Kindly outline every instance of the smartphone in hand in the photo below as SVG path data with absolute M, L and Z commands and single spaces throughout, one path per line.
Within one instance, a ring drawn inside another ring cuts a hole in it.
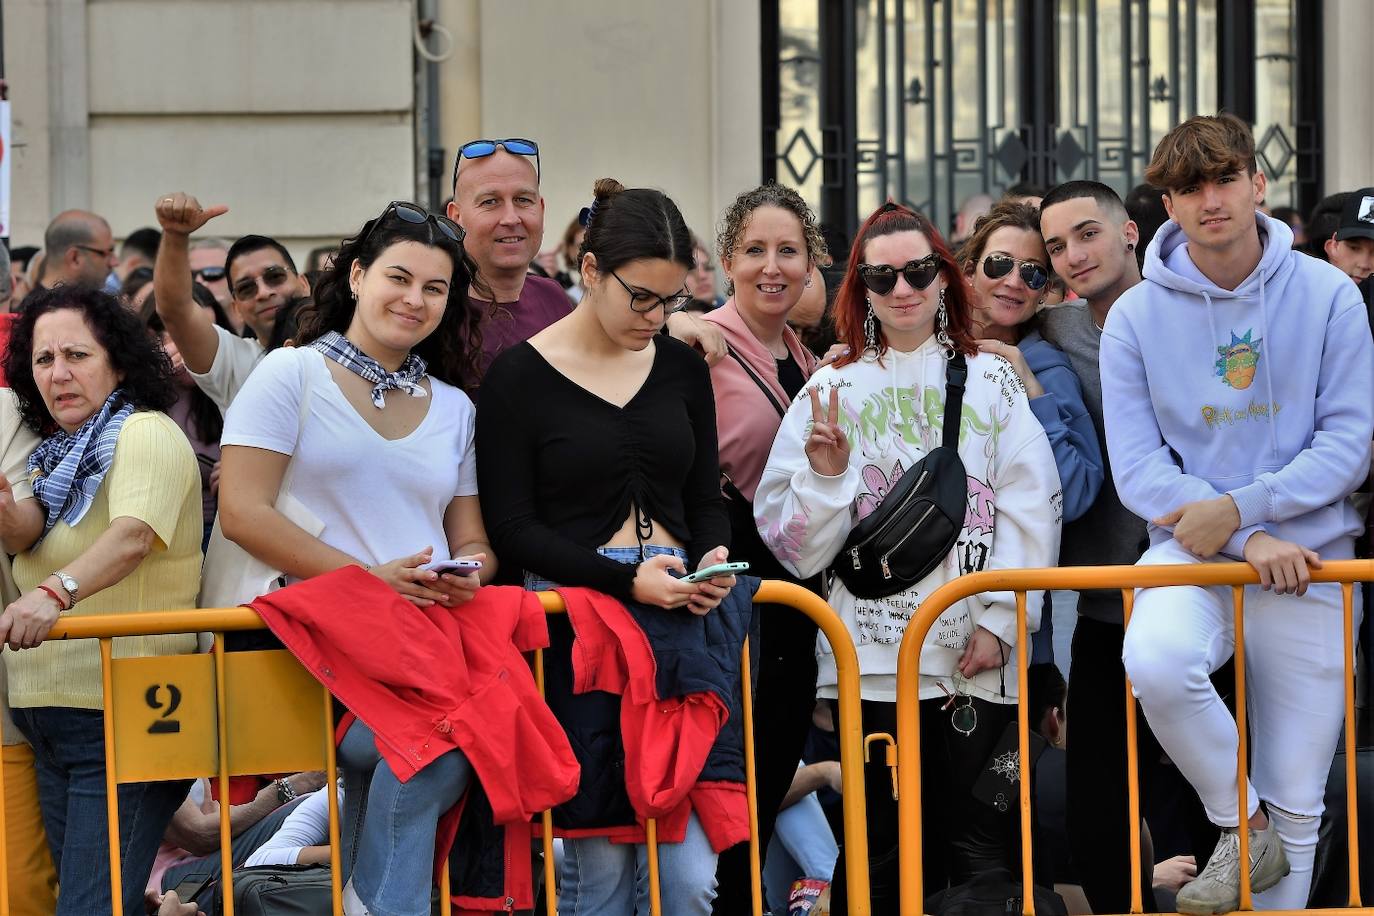
M 747 572 L 751 566 L 746 562 L 728 562 L 709 566 L 682 578 L 682 581 L 689 583 L 696 583 L 708 580 L 716 577 L 732 575 Z
M 439 560 L 423 565 L 422 569 L 435 572 L 441 575 L 447 573 L 459 576 L 467 576 L 481 571 L 483 565 L 481 561 L 468 559 L 449 559 L 447 560 Z

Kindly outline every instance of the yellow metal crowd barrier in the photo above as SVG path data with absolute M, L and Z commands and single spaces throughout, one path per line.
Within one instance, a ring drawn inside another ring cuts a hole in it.
M 1056 589 L 1121 589 L 1126 619 L 1129 624 L 1135 589 L 1165 586 L 1231 586 L 1233 597 L 1235 637 L 1239 810 L 1246 811 L 1248 765 L 1243 616 L 1244 586 L 1259 583 L 1254 569 L 1245 563 L 1207 563 L 1183 565 L 1088 567 L 986 571 L 967 575 L 945 584 L 927 598 L 909 624 L 900 647 L 897 680 L 897 738 L 895 783 L 899 808 L 900 906 L 901 916 L 917 916 L 923 912 L 921 806 L 919 657 L 926 635 L 941 613 L 958 601 L 984 592 L 1015 592 L 1018 627 L 1017 662 L 1023 900 L 1023 916 L 1033 916 L 1030 771 L 1027 691 L 1028 643 L 1026 629 L 1026 592 Z M 1345 723 L 1349 882 L 1349 907 L 1361 907 L 1359 884 L 1354 672 L 1353 582 L 1374 580 L 1374 560 L 1327 561 L 1320 570 L 1312 570 L 1312 582 L 1342 584 L 1345 626 L 1346 719 Z M 1126 703 L 1131 871 L 1131 914 L 1143 911 L 1140 866 L 1141 848 L 1135 701 L 1128 681 Z M 1249 870 L 1242 867 L 1241 910 L 1252 909 Z M 1240 861 L 1249 861 L 1247 830 L 1239 831 Z
M 231 776 L 324 770 L 330 787 L 337 784 L 331 695 L 286 651 L 225 652 L 223 633 L 263 628 L 262 620 L 249 608 L 148 612 L 65 618 L 54 627 L 49 639 L 95 638 L 100 641 L 104 698 L 108 823 L 117 824 L 119 783 L 209 777 L 218 778 L 220 799 L 227 802 Z M 834 649 L 839 676 L 839 720 L 836 726 L 841 753 L 850 914 L 869 916 L 866 831 L 857 655 L 843 623 L 823 600 L 803 587 L 765 580 L 755 596 L 755 603 L 786 605 L 815 621 Z M 213 648 L 210 654 L 114 659 L 112 640 L 121 636 L 213 632 Z M 754 915 L 761 916 L 762 900 L 753 761 L 752 696 L 746 688 L 743 707 Z M 220 833 L 224 914 L 234 916 L 230 805 L 220 804 Z M 338 794 L 328 792 L 333 914 L 342 914 Z M 123 916 L 118 829 L 111 829 L 109 854 L 114 915 Z M 542 814 L 548 913 L 555 914 L 551 812 Z M 647 826 L 652 914 L 660 915 L 656 828 L 652 820 Z M 0 916 L 10 913 L 4 808 L 0 803 Z M 450 914 L 449 874 L 445 865 L 440 881 L 442 913 Z M 562 612 L 562 599 L 551 591 L 540 596 L 547 612 Z M 536 653 L 535 676 L 543 689 L 542 653 Z M 750 684 L 748 645 L 743 652 L 744 684 Z M 277 702 L 281 696 L 292 696 L 292 703 Z M 3 774 L 0 770 L 0 795 L 3 799 Z

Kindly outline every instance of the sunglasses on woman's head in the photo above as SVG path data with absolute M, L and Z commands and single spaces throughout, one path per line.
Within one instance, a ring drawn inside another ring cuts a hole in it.
M 895 287 L 899 271 L 911 287 L 916 290 L 925 290 L 938 276 L 943 263 L 938 255 L 932 254 L 923 258 L 911 260 L 900 268 L 889 265 L 860 264 L 857 269 L 859 277 L 864 286 L 873 293 L 879 295 L 888 295 Z
M 390 214 L 408 223 L 419 225 L 429 222 L 433 223 L 440 232 L 452 241 L 461 244 L 465 237 L 465 230 L 458 224 L 447 217 L 433 214 L 419 205 L 403 201 L 393 201 L 370 225 L 359 241 L 359 246 L 363 245 L 374 231 Z
M 1031 290 L 1039 291 L 1047 284 L 1049 277 L 1047 269 L 1036 262 L 1019 259 L 1003 254 L 993 254 L 982 259 L 982 268 L 985 276 L 990 279 L 997 280 L 1009 274 L 1014 266 L 1018 268 L 1021 279 Z

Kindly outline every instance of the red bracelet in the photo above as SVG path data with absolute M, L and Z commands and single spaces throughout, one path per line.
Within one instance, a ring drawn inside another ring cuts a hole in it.
M 40 583 L 37 588 L 48 595 L 55 601 L 62 612 L 68 611 L 69 607 L 65 605 L 57 593 L 49 587 Z

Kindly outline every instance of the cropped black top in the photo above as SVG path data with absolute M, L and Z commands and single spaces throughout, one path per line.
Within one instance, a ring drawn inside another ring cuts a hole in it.
M 689 570 L 711 549 L 729 543 L 729 523 L 720 493 L 715 408 L 708 369 L 700 354 L 675 339 L 658 335 L 653 363 L 644 384 L 622 408 L 607 402 L 561 374 L 527 342 L 511 347 L 494 361 L 483 380 L 476 424 L 478 485 L 485 525 L 500 561 L 564 585 L 590 587 L 622 599 L 630 598 L 636 567 L 607 559 L 596 552 L 622 525 L 633 509 L 642 540 L 651 519 L 687 547 Z

